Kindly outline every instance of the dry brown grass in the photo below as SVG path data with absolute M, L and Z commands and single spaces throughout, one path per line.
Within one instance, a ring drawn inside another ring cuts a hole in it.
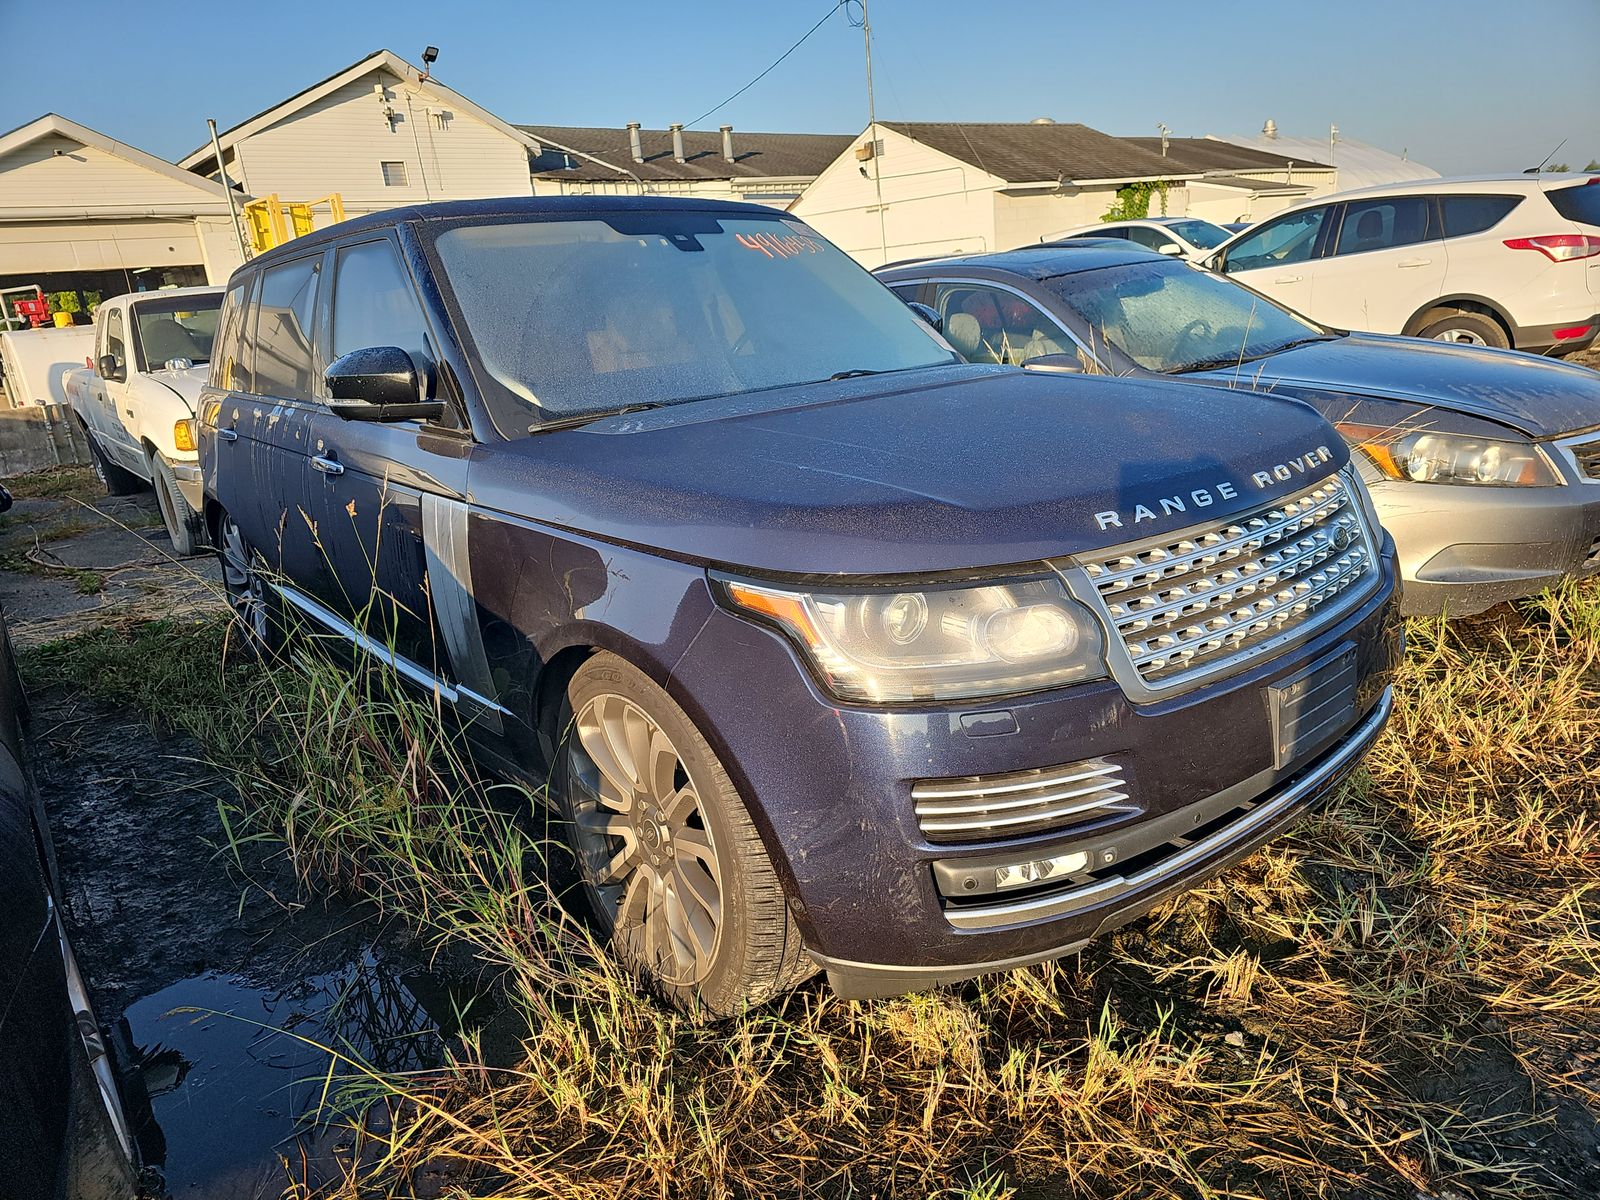
M 526 1026 L 516 1068 L 487 1068 L 469 1038 L 446 1071 L 386 1080 L 345 1059 L 344 1112 L 388 1114 L 380 1132 L 362 1132 L 332 1177 L 299 1180 L 296 1193 L 343 1198 L 422 1194 L 503 1197 L 794 1196 L 1395 1197 L 1576 1197 L 1600 1194 L 1600 856 L 1594 837 L 1600 806 L 1600 585 L 1460 623 L 1413 622 L 1395 718 L 1362 774 L 1333 805 L 1246 862 L 1068 962 L 872 1005 L 840 1002 L 818 982 L 735 1021 L 712 1026 L 669 1013 L 633 992 L 539 883 L 537 837 L 470 785 L 424 709 L 309 664 L 246 681 L 252 736 L 275 750 L 241 780 L 251 808 L 229 815 L 237 830 L 286 839 L 312 878 L 327 872 L 493 967 Z M 200 736 L 240 740 L 209 716 Z

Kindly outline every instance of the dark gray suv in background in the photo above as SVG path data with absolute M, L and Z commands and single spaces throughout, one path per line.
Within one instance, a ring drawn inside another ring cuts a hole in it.
M 1161 381 L 1072 378 L 967 362 L 860 267 L 797 220 L 766 207 L 619 197 L 464 202 L 395 210 L 307 235 L 251 261 L 231 278 L 200 420 L 206 515 L 239 617 L 265 642 L 287 607 L 381 659 L 463 718 L 484 765 L 536 784 L 549 777 L 591 903 L 622 957 L 674 1000 L 729 1014 L 823 968 L 844 995 L 880 995 L 1061 956 L 1237 859 L 1325 795 L 1356 765 L 1385 722 L 1399 641 L 1393 553 L 1340 438 L 1306 405 Z

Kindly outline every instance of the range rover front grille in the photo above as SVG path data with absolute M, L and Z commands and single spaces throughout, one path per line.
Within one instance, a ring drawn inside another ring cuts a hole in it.
M 1168 688 L 1240 664 L 1275 636 L 1304 626 L 1330 611 L 1336 598 L 1371 581 L 1378 569 L 1372 536 L 1347 483 L 1336 474 L 1304 494 L 1222 522 L 1130 546 L 1113 558 L 1083 563 L 1110 624 L 1141 680 L 1150 687 Z
M 1059 831 L 1110 815 L 1137 813 L 1137 805 L 1131 804 L 1120 766 L 1098 759 L 1050 768 L 979 777 L 918 781 L 911 789 L 922 834 L 933 842 L 991 841 L 1045 831 Z

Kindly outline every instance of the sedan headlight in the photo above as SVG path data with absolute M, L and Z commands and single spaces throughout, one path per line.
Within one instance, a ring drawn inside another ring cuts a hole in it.
M 1557 486 L 1564 482 L 1541 451 L 1531 442 L 1441 432 L 1388 429 L 1353 423 L 1342 423 L 1336 426 L 1348 442 L 1362 450 L 1382 474 L 1391 479 L 1430 483 L 1496 486 Z
M 1100 627 L 1090 612 L 1071 598 L 1059 578 L 1049 575 L 930 587 L 797 590 L 743 580 L 721 581 L 730 603 L 777 626 L 797 644 L 828 689 L 840 699 L 873 702 L 951 700 L 1033 691 L 1106 676 Z

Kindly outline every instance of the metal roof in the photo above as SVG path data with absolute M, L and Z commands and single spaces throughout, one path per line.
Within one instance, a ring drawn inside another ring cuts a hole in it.
M 1214 138 L 1169 137 L 1167 141 L 1167 157 L 1190 170 L 1228 172 L 1282 170 L 1290 165 L 1311 170 L 1334 170 L 1332 166 L 1324 162 L 1299 159 L 1290 154 L 1253 148 Z M 1161 153 L 1163 139 L 1159 137 L 1132 137 L 1123 139 L 1143 149 L 1157 154 Z
M 848 134 L 785 133 L 732 131 L 734 161 L 723 159 L 721 131 L 683 130 L 685 162 L 676 162 L 670 130 L 640 129 L 644 162 L 633 162 L 628 128 L 520 125 L 516 128 L 536 141 L 555 147 L 558 152 L 571 148 L 627 168 L 644 180 L 710 180 L 787 178 L 814 178 L 850 146 L 854 139 Z M 586 180 L 615 179 L 615 173 L 581 160 L 571 168 L 536 158 L 532 173 L 539 178 Z
M 1331 146 L 1327 138 L 1298 138 L 1279 135 L 1273 137 L 1258 134 L 1251 136 L 1229 135 L 1219 138 L 1208 135 L 1211 139 L 1301 161 L 1331 164 L 1338 171 L 1337 186 L 1342 190 L 1396 182 L 1439 177 L 1439 172 L 1409 159 L 1341 135 Z

